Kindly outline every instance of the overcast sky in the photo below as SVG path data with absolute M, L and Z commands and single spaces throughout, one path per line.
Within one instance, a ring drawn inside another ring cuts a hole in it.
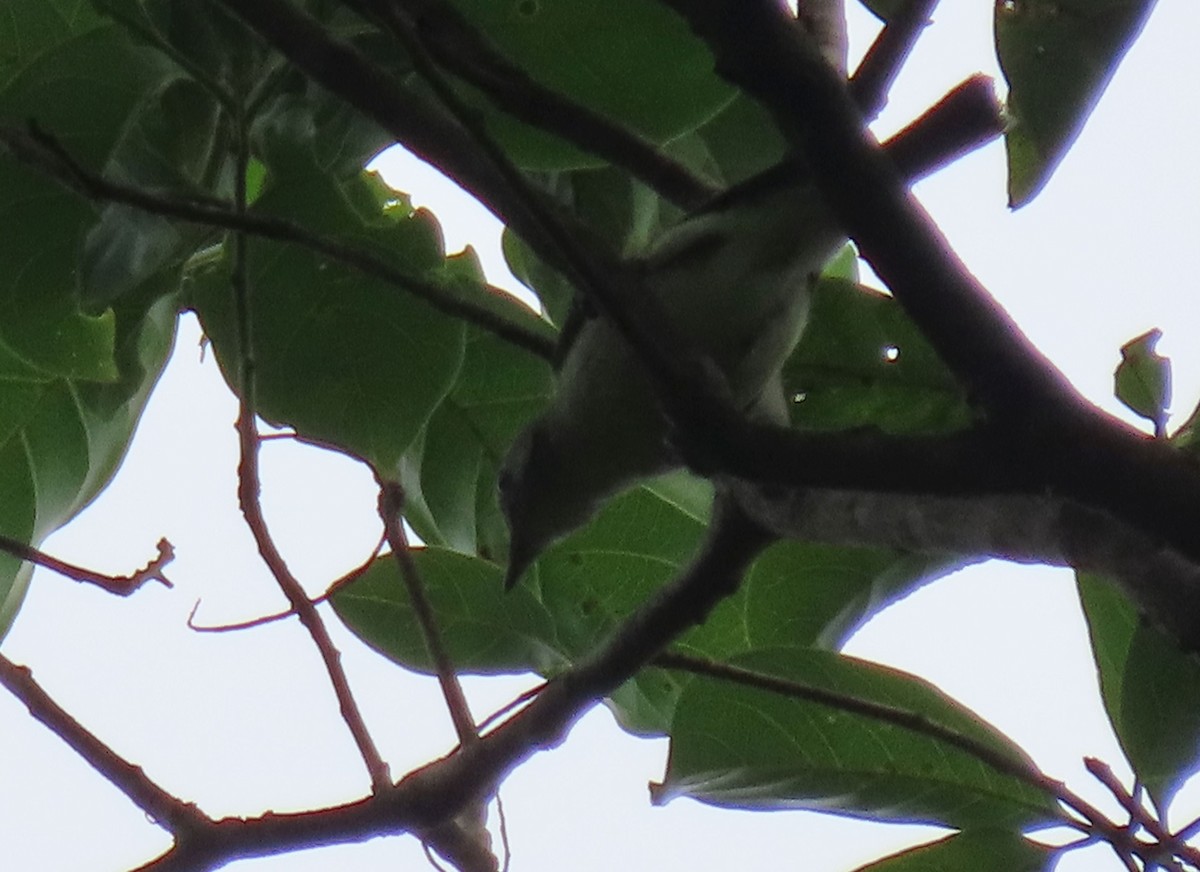
M 194 605 L 202 625 L 242 620 L 277 610 L 282 600 L 257 560 L 235 506 L 235 407 L 190 317 L 184 319 L 174 358 L 117 481 L 98 501 L 45 548 L 67 559 L 119 573 L 146 562 L 163 534 L 177 546 L 173 591 L 150 587 L 126 602 L 41 573 L 2 651 L 25 665 L 65 707 L 166 787 L 218 816 L 298 809 L 356 798 L 369 786 L 310 643 L 294 621 L 229 635 L 199 635 L 184 626 Z M 1091 400 L 1118 413 L 1110 386 L 1121 343 L 1153 326 L 1164 328 L 1161 350 L 1175 359 L 1175 412 L 1182 421 L 1200 396 L 1200 308 L 1193 300 L 1200 205 L 1193 85 L 1200 77 L 1193 37 L 1200 32 L 1200 3 L 1163 0 L 1072 153 L 1039 199 L 1014 215 L 1005 208 L 1003 151 L 996 143 L 921 185 L 918 192 L 968 264 L 1035 341 Z M 684 800 L 651 809 L 645 785 L 662 776 L 666 743 L 626 737 L 602 708 L 582 720 L 563 749 L 538 755 L 503 788 L 515 870 L 776 869 L 841 872 L 915 840 L 918 831 L 801 813 L 735 814 Z M 1126 772 L 1099 705 L 1081 618 L 1068 572 L 989 564 L 939 582 L 886 611 L 851 640 L 849 651 L 924 675 L 1018 740 L 1044 769 L 1110 809 L 1081 768 L 1082 755 L 1100 756 Z M 167 838 L 7 696 L 0 695 L 0 821 L 5 869 L 61 872 L 128 869 L 167 847 Z M 277 440 L 264 449 L 265 504 L 273 532 L 289 562 L 314 594 L 370 551 L 379 533 L 367 471 L 334 456 Z M 432 682 L 407 675 L 360 646 L 330 618 L 353 685 L 396 774 L 450 749 L 452 732 Z M 900 126 L 977 69 L 998 76 L 990 44 L 990 2 L 944 2 L 880 122 L 881 134 Z M 439 213 L 452 250 L 468 242 L 477 247 L 494 282 L 511 285 L 497 254 L 498 227 L 484 212 L 465 207 L 444 184 L 399 155 L 384 165 L 390 181 Z M 398 838 L 229 866 L 237 870 L 421 869 L 425 862 L 413 839 Z M 532 682 L 512 679 L 468 682 L 475 713 L 487 714 Z M 1096 872 L 1122 868 L 1104 852 L 1068 858 L 1059 869 Z M 1178 803 L 1180 821 L 1200 814 L 1200 792 L 1185 790 Z M 856 19 L 855 45 L 864 45 L 871 22 Z

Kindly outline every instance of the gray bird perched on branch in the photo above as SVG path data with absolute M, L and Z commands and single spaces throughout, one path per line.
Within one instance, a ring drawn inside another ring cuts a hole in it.
M 766 420 L 787 420 L 778 374 L 798 341 L 807 317 L 813 281 L 847 239 L 800 162 L 790 160 L 728 190 L 662 234 L 639 261 L 645 291 L 655 296 L 677 331 L 714 362 L 727 379 L 735 402 L 749 414 Z M 603 317 L 591 317 L 577 330 L 562 353 L 555 395 L 543 414 L 516 438 L 502 464 L 499 479 L 500 500 L 510 531 L 510 552 L 505 584 L 510 588 L 545 548 L 591 519 L 606 500 L 642 480 L 681 465 L 668 443 L 668 425 L 641 365 L 615 326 Z M 967 81 L 884 146 L 905 178 L 916 179 L 998 134 L 1000 126 L 990 80 L 978 77 Z

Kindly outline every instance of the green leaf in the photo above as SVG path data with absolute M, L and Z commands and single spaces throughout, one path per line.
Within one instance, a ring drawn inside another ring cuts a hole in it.
M 804 808 L 889 820 L 940 823 L 956 827 L 1015 827 L 1055 818 L 1054 800 L 1010 776 L 1003 775 L 952 744 L 879 720 L 730 683 L 697 678 L 685 687 L 675 713 L 665 782 L 654 791 L 657 803 L 685 795 L 714 805 L 761 809 Z M 734 665 L 921 715 L 925 720 L 969 737 L 1020 765 L 1028 765 L 1025 755 L 1002 734 L 922 679 L 896 670 L 830 652 L 798 648 L 760 650 L 734 660 Z
M 1161 438 L 1165 435 L 1167 412 L 1171 399 L 1171 365 L 1169 359 L 1157 353 L 1156 346 L 1162 335 L 1162 331 L 1155 328 L 1127 342 L 1120 348 L 1122 360 L 1114 372 L 1114 388 L 1116 397 L 1125 405 L 1137 414 L 1153 422 L 1156 434 Z
M 453 385 L 462 362 L 465 326 L 404 291 L 298 247 L 253 240 L 248 249 L 258 411 L 266 420 L 291 426 L 303 435 L 340 446 L 390 473 Z M 293 141 L 276 149 L 291 155 L 270 166 L 275 182 L 255 203 L 255 211 L 291 219 L 313 231 L 372 251 L 406 274 L 467 293 L 459 267 L 446 265 L 438 223 L 426 210 L 414 210 L 366 173 L 339 183 L 303 159 L 304 143 Z M 228 382 L 236 388 L 240 363 L 228 265 L 198 281 L 193 301 Z M 482 296 L 488 292 L 477 282 L 473 291 Z M 299 164 L 308 166 L 304 174 L 292 174 Z
M 616 623 L 644 601 L 645 597 L 668 581 L 693 553 L 703 533 L 703 524 L 644 488 L 637 488 L 611 501 L 593 522 L 544 552 L 527 579 L 554 614 L 561 638 L 570 650 L 582 654 L 607 635 Z
M 995 829 L 981 829 L 961 832 L 935 842 L 912 848 L 859 868 L 856 872 L 970 872 L 1050 872 L 1057 860 L 1058 852 L 1053 848 L 1032 842 L 1017 832 Z
M 210 184 L 209 174 L 222 175 L 213 169 L 212 144 L 218 135 L 219 117 L 217 104 L 193 82 L 166 74 L 161 88 L 145 100 L 130 119 L 105 168 L 105 177 L 138 188 L 170 193 L 178 198 L 220 196 L 229 193 Z M 141 285 L 153 274 L 180 266 L 195 250 L 218 235 L 212 229 L 187 225 L 120 204 L 107 204 L 100 210 L 100 220 L 86 235 L 81 258 L 80 286 L 85 304 L 92 309 L 101 308 Z
M 123 458 L 150 393 L 169 357 L 175 326 L 175 302 L 158 287 L 146 296 L 154 302 L 131 301 L 117 311 L 117 355 L 120 377 L 111 383 L 75 382 L 64 379 L 0 380 L 0 531 L 34 545 L 70 520 L 108 484 Z M 5 555 L 0 558 L 0 633 L 8 628 L 21 602 L 32 567 Z
M 4 154 L 0 160 L 0 398 L 0 531 L 35 545 L 77 513 L 107 484 L 124 454 L 150 390 L 162 370 L 174 333 L 178 271 L 142 276 L 140 286 L 120 305 L 93 315 L 82 310 L 78 287 L 79 253 L 96 214 L 93 208 Z M 164 67 L 114 29 L 101 26 L 86 4 L 37 2 L 41 11 L 20 0 L 6 7 L 6 25 L 20 29 L 8 43 L 17 53 L 4 58 L 0 119 L 12 125 L 32 119 L 89 168 L 104 167 L 135 109 L 157 88 Z M 6 556 L 0 560 L 0 631 L 10 624 L 23 596 L 30 568 Z
M 0 158 L 0 224 L 5 230 L 0 247 L 0 342 L 13 354 L 45 374 L 74 379 L 111 380 L 118 377 L 113 358 L 114 325 L 110 314 L 88 315 L 81 310 L 76 277 L 76 258 L 83 236 L 95 215 L 91 206 L 66 193 L 53 182 L 8 158 Z M 0 96 L 0 120 L 21 125 L 31 119 L 60 142 L 82 165 L 103 167 L 130 114 L 153 86 L 160 68 L 147 53 L 130 45 L 115 29 L 103 28 L 66 38 L 48 50 L 32 53 L 30 64 L 14 74 Z M 107 73 L 98 79 L 94 71 L 103 69 Z
M 571 309 L 575 291 L 573 286 L 562 274 L 545 263 L 528 245 L 509 229 L 505 228 L 501 236 L 502 250 L 508 268 L 519 281 L 536 294 L 550 322 L 560 328 L 564 325 Z
M 697 548 L 704 531 L 703 522 L 671 500 L 659 497 L 650 487 L 639 487 L 612 500 L 593 522 L 543 553 L 521 585 L 536 591 L 553 618 L 558 646 L 573 660 L 584 655 L 610 636 L 616 626 L 651 594 L 675 576 Z M 658 670 L 644 670 L 615 691 L 606 701 L 623 728 L 637 735 L 661 735 L 669 723 L 683 679 Z M 706 626 L 698 630 L 715 632 Z
M 548 551 L 521 585 L 505 594 L 499 565 L 439 548 L 425 548 L 421 560 L 437 561 L 436 569 L 425 573 L 425 581 L 457 666 L 468 671 L 488 672 L 537 671 L 550 675 L 592 650 L 655 589 L 667 581 L 693 551 L 703 531 L 702 524 L 642 487 L 616 498 L 593 523 Z M 408 598 L 391 569 L 377 566 L 367 576 L 334 595 L 335 606 L 352 631 L 402 665 L 414 669 L 429 669 L 421 639 L 411 631 Z M 646 670 L 617 690 L 608 701 L 625 728 L 639 734 L 662 733 L 670 719 L 682 680 L 658 670 Z
M 548 674 L 563 667 L 565 659 L 553 644 L 554 628 L 551 616 L 528 590 L 504 591 L 501 570 L 493 563 L 441 548 L 413 548 L 412 555 L 435 611 L 448 651 L 458 670 L 488 674 L 524 672 L 533 669 Z M 355 634 L 384 655 L 409 669 L 431 673 L 433 666 L 393 556 L 379 557 L 365 574 L 331 596 L 330 601 L 339 616 Z
M 33 64 L 39 55 L 50 50 L 73 37 L 78 36 L 97 26 L 101 21 L 86 0 L 6 0 L 3 14 L 0 18 L 0 90 L 7 86 L 10 78 Z
M 711 175 L 715 174 L 728 185 L 734 185 L 772 166 L 783 158 L 788 150 L 787 143 L 769 114 L 761 104 L 740 92 L 737 97 L 709 121 L 688 136 L 701 142 L 711 165 L 695 166 L 695 170 Z
M 1107 715 L 1139 781 L 1146 787 L 1159 808 L 1165 808 L 1184 781 L 1200 769 L 1200 664 L 1163 632 L 1145 622 L 1118 588 L 1104 578 L 1077 572 L 1077 581 L 1099 674 L 1102 695 Z
M 653 0 L 613 0 L 600 4 L 586 0 L 455 0 L 455 5 L 499 49 L 541 83 L 661 144 L 701 125 L 733 97 L 734 90 L 714 73 L 711 54 L 680 18 Z M 595 165 L 595 161 L 570 146 L 518 124 L 500 113 L 490 117 L 490 126 L 515 161 L 528 168 L 550 170 Z
M 859 0 L 862 4 L 877 17 L 881 20 L 886 22 L 893 16 L 899 13 L 909 4 L 909 0 Z
M 432 415 L 422 435 L 405 454 L 400 466 L 400 479 L 408 496 L 407 517 L 424 541 L 497 560 L 505 553 L 507 538 L 494 493 L 499 464 L 516 434 L 545 404 L 553 388 L 549 365 L 480 330 L 469 331 L 462 366 L 450 391 Z
M 1010 88 L 1008 103 L 1010 122 L 1006 135 L 1009 170 L 1009 202 L 1014 209 L 1030 201 L 1041 190 L 1081 130 L 1124 55 L 1145 22 L 1156 0 L 1001 0 L 995 4 L 995 38 L 1000 65 Z
M 787 541 L 775 544 L 759 558 L 749 572 L 738 595 L 743 602 L 740 621 L 746 632 L 745 649 L 785 646 L 815 646 L 835 650 L 864 622 L 913 588 L 960 567 L 962 559 L 940 558 L 875 549 L 842 547 L 818 543 Z M 709 652 L 707 656 L 724 656 L 725 652 Z
M 943 432 L 962 428 L 971 422 L 972 413 L 956 380 L 893 297 L 829 275 L 817 283 L 807 326 L 800 342 L 783 370 L 783 384 L 789 397 L 792 426 L 813 429 L 848 429 L 868 426 L 895 433 Z

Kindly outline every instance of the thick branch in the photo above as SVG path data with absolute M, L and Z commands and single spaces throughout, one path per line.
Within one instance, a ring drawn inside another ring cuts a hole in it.
M 1061 566 L 1102 574 L 1120 584 L 1146 617 L 1166 631 L 1188 650 L 1200 651 L 1200 627 L 1193 617 L 1200 613 L 1200 566 L 1186 556 L 1100 510 L 1042 493 L 960 497 L 803 488 L 767 488 L 742 482 L 729 485 L 751 516 L 782 537 L 850 546 L 882 547 L 938 555 L 967 555 Z
M 911 196 L 892 165 L 864 131 L 860 117 L 844 85 L 771 3 L 733 0 L 669 0 L 712 46 L 722 73 L 768 106 L 786 133 L 810 161 L 820 188 L 865 256 L 945 360 L 990 413 L 991 425 L 1012 444 L 1013 452 L 1051 490 L 1102 509 L 1141 530 L 1163 538 L 1192 560 L 1200 560 L 1200 468 L 1167 446 L 1144 437 L 1089 405 L 1021 332 L 959 260 L 939 230 Z

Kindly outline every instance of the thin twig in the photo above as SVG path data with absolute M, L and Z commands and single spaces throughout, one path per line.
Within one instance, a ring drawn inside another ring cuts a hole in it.
M 0 535 L 0 550 L 18 558 L 51 570 L 75 581 L 95 585 L 109 593 L 121 596 L 129 596 L 148 581 L 156 580 L 169 588 L 174 586 L 164 573 L 164 569 L 174 558 L 173 545 L 164 537 L 157 544 L 157 556 L 149 561 L 145 566 L 127 575 L 111 575 L 63 561 L 11 537 Z
M 1167 856 L 1178 856 L 1200 869 L 1200 851 L 1186 844 L 1186 827 L 1177 834 L 1172 834 L 1159 818 L 1154 814 L 1130 792 L 1126 790 L 1108 764 L 1096 758 L 1085 756 L 1084 761 L 1086 770 L 1109 790 L 1116 800 L 1129 814 L 1131 823 L 1145 830 L 1156 842 L 1161 852 L 1151 856 L 1138 852 L 1143 858 L 1162 864 Z
M 273 623 L 295 615 L 295 611 L 291 609 L 239 622 L 216 625 L 200 625 L 195 623 L 194 619 L 200 604 L 198 599 L 189 615 L 187 622 L 188 628 L 199 633 L 221 633 L 249 629 Z M 385 538 L 382 534 L 371 554 L 363 563 L 341 576 L 329 585 L 324 594 L 308 599 L 315 605 L 328 601 L 338 590 L 354 582 L 373 566 L 377 559 Z
M 298 246 L 328 257 L 407 292 L 445 313 L 481 328 L 514 345 L 550 361 L 554 356 L 555 342 L 548 327 L 542 333 L 463 297 L 452 285 L 443 285 L 405 272 L 365 250 L 318 235 L 286 219 L 239 212 L 218 201 L 170 196 L 114 182 L 81 166 L 52 136 L 33 125 L 28 131 L 0 125 L 0 142 L 17 158 L 38 169 L 87 199 L 124 204 L 156 215 L 224 229 Z M 500 288 L 485 284 L 484 291 L 506 302 L 510 295 Z
M 445 644 L 426 586 L 412 555 L 402 519 L 405 496 L 402 486 L 398 483 L 380 478 L 379 514 L 383 522 L 386 537 L 399 570 L 428 653 L 430 657 L 460 743 L 465 747 L 479 740 L 478 731 L 453 663 Z
M 365 763 L 375 793 L 382 793 L 391 787 L 390 772 L 368 731 L 341 664 L 340 656 L 318 611 L 288 567 L 268 531 L 260 500 L 259 452 L 260 448 L 255 415 L 255 360 L 252 342 L 252 311 L 247 274 L 245 234 L 236 231 L 233 235 L 232 286 L 237 324 L 240 404 L 237 425 L 240 449 L 237 490 L 240 507 L 264 562 L 310 636 L 322 659 L 339 703 L 341 713 Z M 238 118 L 238 159 L 235 171 L 236 210 L 243 214 L 246 207 L 246 172 L 249 158 L 245 118 Z
M 1200 833 L 1200 818 L 1198 818 L 1180 828 L 1176 834 L 1176 838 L 1187 840 Z
M 849 82 L 849 90 L 865 119 L 874 119 L 886 105 L 888 95 L 895 80 L 908 58 L 918 38 L 928 24 L 938 0 L 910 0 L 890 17 L 856 69 Z
M 548 686 L 549 681 L 544 681 L 523 692 L 482 720 L 478 726 L 481 733 L 493 724 L 501 720 L 515 710 L 523 706 L 532 700 Z
M 34 679 L 28 667 L 17 665 L 0 654 L 0 683 L 27 707 L 32 717 L 41 722 L 68 745 L 94 769 L 108 780 L 157 823 L 173 833 L 199 830 L 212 822 L 194 805 L 184 802 L 169 794 L 147 777 L 142 768 L 124 759 L 56 703 Z

